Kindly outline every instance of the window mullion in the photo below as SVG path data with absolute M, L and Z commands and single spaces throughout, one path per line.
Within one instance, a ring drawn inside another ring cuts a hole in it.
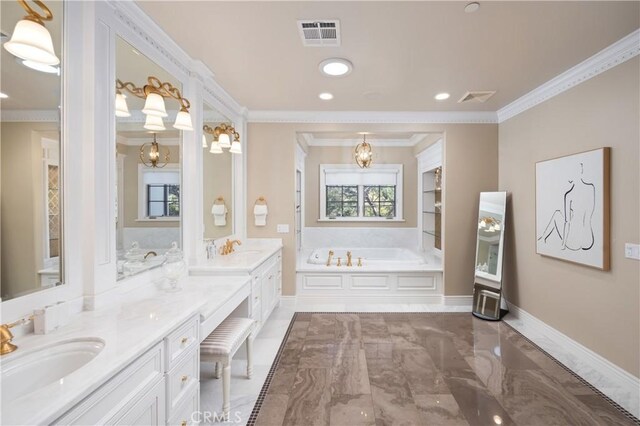
M 364 186 L 362 185 L 358 185 L 358 217 L 364 217 Z

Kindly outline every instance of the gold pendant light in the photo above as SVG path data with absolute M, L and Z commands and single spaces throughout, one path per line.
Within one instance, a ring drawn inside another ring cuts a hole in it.
M 147 167 L 154 168 L 161 168 L 165 167 L 168 163 L 170 158 L 170 153 L 168 148 L 165 148 L 164 159 L 164 163 L 160 165 L 160 156 L 161 158 L 160 146 L 156 140 L 156 132 L 153 135 L 153 142 L 143 144 L 140 148 L 140 159 L 143 164 Z
M 363 139 L 362 143 L 358 144 L 355 149 L 355 160 L 360 168 L 369 168 L 372 162 L 372 148 L 370 144 L 366 142 L 366 134 L 363 134 Z

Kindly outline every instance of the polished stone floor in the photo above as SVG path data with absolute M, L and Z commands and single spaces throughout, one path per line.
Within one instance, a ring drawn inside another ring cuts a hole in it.
M 257 425 L 510 425 L 610 425 L 635 423 L 604 398 L 503 322 L 488 322 L 476 319 L 468 313 L 412 314 L 363 313 L 359 314 L 338 313 L 324 314 L 299 313 L 295 315 L 285 346 L 276 359 L 275 373 L 267 382 L 266 393 L 258 399 Z

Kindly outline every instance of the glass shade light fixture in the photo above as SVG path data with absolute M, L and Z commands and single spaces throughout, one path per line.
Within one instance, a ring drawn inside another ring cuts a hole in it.
M 366 134 L 363 134 L 363 142 L 357 145 L 354 152 L 355 156 L 355 160 L 357 164 L 360 168 L 369 168 L 372 162 L 372 148 L 370 144 L 366 142 Z
M 207 148 L 208 147 L 208 143 L 205 135 L 203 132 L 202 137 L 202 146 L 203 148 Z
M 193 131 L 193 127 L 191 117 L 189 112 L 190 104 L 189 100 L 183 97 L 179 89 L 168 82 L 162 82 L 156 77 L 150 75 L 147 79 L 147 84 L 141 88 L 136 86 L 131 82 L 123 82 L 117 78 L 116 83 L 116 116 L 123 116 L 118 114 L 124 111 L 126 104 L 119 108 L 118 105 L 122 105 L 122 99 L 117 99 L 124 89 L 139 98 L 145 99 L 145 103 L 142 111 L 147 117 L 146 122 L 144 127 L 149 130 L 165 130 L 162 119 L 168 116 L 166 109 L 164 98 L 172 98 L 178 101 L 180 105 L 180 109 L 176 116 L 173 127 L 179 130 Z
M 484 230 L 491 233 L 496 232 L 501 230 L 501 224 L 500 220 L 490 216 L 486 216 L 479 219 L 478 225 L 478 229 Z
M 238 132 L 235 129 L 233 125 L 223 123 L 213 128 L 207 125 L 203 125 L 203 133 L 208 133 L 213 135 L 213 141 L 211 147 L 210 152 L 216 154 L 223 152 L 222 148 L 227 148 L 232 154 L 241 154 L 242 150 Z
M 153 133 L 153 142 L 143 144 L 140 148 L 140 152 L 139 156 L 141 161 L 146 167 L 155 168 L 161 168 L 165 167 L 168 163 L 170 158 L 170 154 L 169 149 L 165 148 L 164 154 L 161 154 L 160 146 L 157 142 L 156 137 L 156 133 Z M 163 164 L 160 160 L 161 156 L 163 156 Z
M 116 117 L 130 117 L 131 115 L 129 111 L 128 106 L 126 100 L 126 95 L 123 94 L 118 90 L 116 94 L 115 107 L 115 113 Z
M 4 48 L 10 53 L 17 57 L 34 64 L 51 66 L 59 64 L 60 60 L 56 55 L 53 46 L 51 35 L 44 25 L 44 21 L 52 21 L 53 15 L 48 7 L 41 0 L 34 0 L 34 2 L 41 10 L 42 14 L 38 13 L 27 4 L 26 0 L 18 0 L 18 2 L 28 14 L 22 20 L 18 21 L 15 27 L 10 40 L 4 44 Z

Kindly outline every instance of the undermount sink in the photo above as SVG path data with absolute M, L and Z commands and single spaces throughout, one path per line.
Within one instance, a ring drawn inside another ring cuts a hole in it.
M 2 360 L 0 373 L 2 397 L 3 402 L 12 401 L 57 381 L 62 384 L 64 378 L 85 365 L 98 355 L 105 346 L 105 342 L 98 338 L 86 338 L 59 342 L 54 344 L 22 353 L 17 352 Z
M 245 256 L 255 255 L 260 253 L 260 251 L 258 250 L 244 250 L 242 251 L 234 251 L 231 255 L 236 257 Z

